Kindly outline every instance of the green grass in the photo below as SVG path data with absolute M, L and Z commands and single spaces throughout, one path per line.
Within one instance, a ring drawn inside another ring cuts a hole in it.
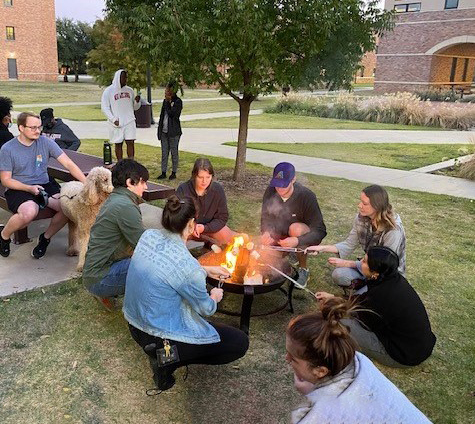
M 379 130 L 383 129 L 390 130 L 432 130 L 435 128 L 412 126 L 408 126 L 396 124 L 390 124 L 343 120 L 327 118 L 301 116 L 282 114 L 277 114 L 263 113 L 265 114 L 249 116 L 249 128 L 256 129 L 374 129 Z M 232 117 L 230 118 L 217 118 L 202 120 L 184 122 L 181 126 L 189 128 L 238 128 L 239 124 L 239 117 Z
M 414 169 L 472 153 L 475 149 L 472 145 L 463 146 L 443 144 L 416 144 L 394 143 L 256 143 L 247 143 L 248 148 L 285 153 L 303 156 L 322 158 L 354 163 L 406 170 Z M 237 146 L 237 142 L 229 142 L 225 145 Z
M 100 102 L 104 87 L 100 87 L 94 83 L 90 82 L 82 82 L 76 83 L 72 82 L 66 83 L 62 82 L 54 83 L 35 82 L 13 81 L 0 81 L 0 92 L 2 96 L 6 96 L 12 99 L 14 104 L 52 103 L 69 102 Z M 209 90 L 201 89 L 193 90 L 185 89 L 183 98 L 202 98 L 219 97 L 219 92 L 216 90 Z M 152 90 L 152 99 L 163 99 L 164 92 L 164 88 L 156 88 Z M 146 97 L 146 90 L 142 88 L 142 95 Z
M 121 313 L 107 313 L 100 308 L 78 281 L 73 280 L 60 285 L 13 296 L 0 302 L 0 403 L 2 407 L 2 424 L 31 423 L 190 423 L 289 423 L 289 412 L 302 400 L 294 390 L 291 373 L 285 363 L 284 328 L 290 317 L 286 311 L 270 316 L 251 318 L 250 352 L 242 359 L 230 366 L 191 366 L 188 381 L 182 382 L 183 370 L 177 372 L 177 383 L 171 392 L 152 398 L 145 396 L 144 390 L 153 386 L 146 357 L 131 338 Z M 409 369 L 394 369 L 378 366 L 434 423 L 449 424 L 475 422 L 474 372 L 475 330 L 473 323 L 473 307 L 475 300 L 474 273 L 475 203 L 468 200 L 389 188 L 391 203 L 403 219 L 407 237 L 408 278 L 426 305 L 437 341 L 433 355 L 423 365 Z M 212 157 L 213 166 L 227 193 L 231 216 L 230 227 L 254 234 L 258 231 L 260 204 L 271 169 L 249 163 L 247 178 L 243 183 L 231 182 L 233 160 Z M 342 240 L 349 232 L 363 184 L 346 180 L 298 174 L 298 179 L 317 194 L 328 230 L 327 244 Z M 310 259 L 311 279 L 308 286 L 313 290 L 339 291 L 329 284 L 332 269 L 326 262 L 327 254 Z M 149 167 L 152 177 L 158 174 L 160 148 L 137 144 L 137 159 Z M 295 312 L 299 314 L 316 309 L 316 302 L 305 293 L 298 290 L 294 297 Z M 195 155 L 181 152 L 178 178 L 173 187 L 188 178 Z M 257 296 L 254 307 L 260 310 L 274 306 L 281 300 L 275 292 L 270 295 Z M 83 140 L 81 151 L 100 155 L 102 147 L 100 140 Z M 240 299 L 226 294 L 225 301 L 229 307 L 238 307 Z M 236 325 L 237 319 L 218 314 L 213 319 Z
M 88 121 L 102 121 L 106 119 L 101 109 L 100 105 L 86 105 L 82 106 L 68 106 L 54 107 L 55 116 L 71 120 Z M 239 111 L 238 103 L 234 100 L 224 98 L 223 100 L 209 101 L 202 101 L 184 102 L 182 115 L 232 111 Z M 253 109 L 263 108 L 276 102 L 274 98 L 268 98 L 257 101 L 252 104 Z M 154 106 L 154 116 L 158 117 L 160 113 L 161 104 L 157 102 Z M 45 107 L 33 107 L 29 110 L 38 113 Z

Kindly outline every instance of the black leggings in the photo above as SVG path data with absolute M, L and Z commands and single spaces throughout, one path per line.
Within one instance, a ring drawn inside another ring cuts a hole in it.
M 245 333 L 238 329 L 227 325 L 215 323 L 210 323 L 216 330 L 220 337 L 221 341 L 216 343 L 198 345 L 175 341 L 168 339 L 171 345 L 176 345 L 178 350 L 180 361 L 175 364 L 175 368 L 191 364 L 201 364 L 216 365 L 230 363 L 244 356 L 249 346 L 249 341 L 248 337 Z M 155 343 L 157 348 L 163 348 L 163 339 L 155 336 L 150 335 L 136 328 L 129 324 L 130 331 L 133 338 L 143 349 L 148 345 Z M 146 352 L 152 359 L 156 359 L 155 350 Z

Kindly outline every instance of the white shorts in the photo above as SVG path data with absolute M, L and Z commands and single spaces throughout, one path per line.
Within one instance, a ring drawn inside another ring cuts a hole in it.
M 109 122 L 109 137 L 110 143 L 116 144 L 121 143 L 125 140 L 136 140 L 136 125 L 135 120 L 122 127 L 116 127 L 113 123 Z

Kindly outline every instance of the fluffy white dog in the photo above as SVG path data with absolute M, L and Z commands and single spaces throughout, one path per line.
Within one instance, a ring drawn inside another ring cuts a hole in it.
M 67 253 L 69 256 L 79 255 L 77 270 L 82 271 L 87 250 L 90 234 L 90 230 L 102 205 L 113 189 L 111 171 L 103 167 L 94 167 L 89 173 L 84 184 L 77 181 L 68 182 L 62 185 L 60 196 L 61 207 L 64 213 L 70 219 L 69 228 L 69 247 Z

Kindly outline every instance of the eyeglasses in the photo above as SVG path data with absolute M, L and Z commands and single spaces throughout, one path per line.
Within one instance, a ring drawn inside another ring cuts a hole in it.
M 39 130 L 40 132 L 43 128 L 43 126 L 42 125 L 38 126 L 27 126 L 25 125 L 24 127 L 28 128 L 34 131 Z

